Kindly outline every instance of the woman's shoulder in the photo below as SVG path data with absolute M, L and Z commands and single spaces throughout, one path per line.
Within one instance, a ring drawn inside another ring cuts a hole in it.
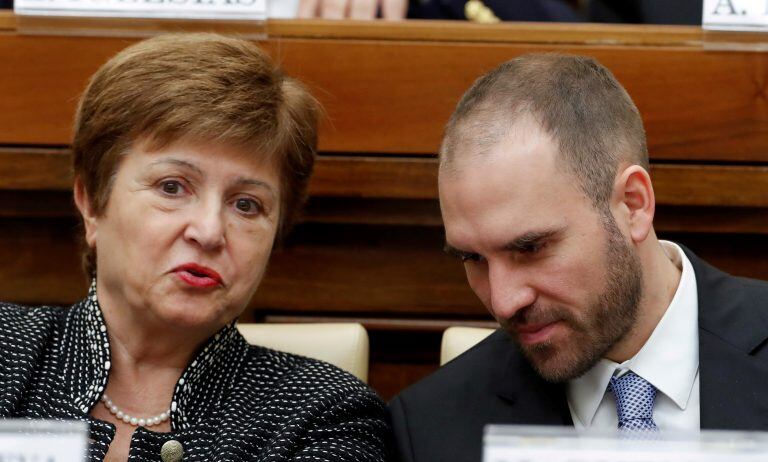
M 262 377 L 267 376 L 279 381 L 300 381 L 306 386 L 319 389 L 324 388 L 344 388 L 363 389 L 368 390 L 367 386 L 355 376 L 327 362 L 295 354 L 274 350 L 260 346 L 250 345 L 246 368 L 254 368 L 259 370 Z
M 281 428 L 282 435 L 274 435 L 276 440 L 286 441 L 288 446 L 295 445 L 293 451 L 308 460 L 365 461 L 382 461 L 386 459 L 388 437 L 390 430 L 386 420 L 384 404 L 374 391 L 353 375 L 329 363 L 306 357 L 251 345 L 244 375 L 255 379 L 253 383 L 243 384 L 248 388 L 251 413 L 258 416 L 268 416 L 275 428 Z
M 65 308 L 46 306 L 25 306 L 12 303 L 0 302 L 0 355 L 4 359 L 0 359 L 0 369 L 2 369 L 3 363 L 12 360 L 18 361 L 24 358 L 30 359 L 37 355 L 60 324 L 65 312 Z
M 64 312 L 64 308 L 42 307 L 31 307 L 9 303 L 0 302 L 0 390 L 4 390 L 3 399 L 0 399 L 0 415 L 8 415 L 23 396 L 26 385 L 35 374 L 39 367 L 41 358 L 49 348 L 51 344 L 51 340 L 59 326 Z
M 259 378 L 256 382 L 243 385 L 254 391 L 256 395 L 269 396 L 273 399 L 290 401 L 299 406 L 309 406 L 321 413 L 323 408 L 327 409 L 342 405 L 350 408 L 367 409 L 376 413 L 384 409 L 384 404 L 375 392 L 366 384 L 352 374 L 324 361 L 256 346 L 251 346 L 246 364 L 243 369 L 247 372 L 240 377 Z
M 65 311 L 63 307 L 39 306 L 32 307 L 12 303 L 0 302 L 0 352 L 14 350 L 34 348 L 37 344 L 42 343 L 59 323 Z

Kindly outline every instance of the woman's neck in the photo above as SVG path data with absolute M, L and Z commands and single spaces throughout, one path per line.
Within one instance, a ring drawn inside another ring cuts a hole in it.
M 174 325 L 157 318 L 152 310 L 145 306 L 132 306 L 127 296 L 103 286 L 103 279 L 98 279 L 97 284 L 97 297 L 108 331 L 113 366 L 125 367 L 127 371 L 140 372 L 146 370 L 183 369 L 188 364 L 199 347 L 212 333 L 204 326 L 197 328 Z
M 99 285 L 97 280 L 97 295 L 106 326 L 110 344 L 111 364 L 106 392 L 115 404 L 129 414 L 143 416 L 154 415 L 168 409 L 175 387 L 183 371 L 192 360 L 200 345 L 209 337 L 210 333 L 164 325 L 152 318 L 151 312 L 140 307 L 123 306 L 128 302 L 120 303 L 120 297 L 114 299 L 109 291 Z

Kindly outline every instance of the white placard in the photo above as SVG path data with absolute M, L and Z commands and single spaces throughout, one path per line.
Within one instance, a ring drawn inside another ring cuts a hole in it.
M 484 441 L 483 462 L 765 462 L 768 458 L 768 434 L 761 432 L 739 432 L 705 431 L 693 433 L 655 433 L 649 438 L 631 438 L 617 432 L 605 432 L 577 433 L 573 428 L 516 426 L 487 426 Z
M 768 32 L 768 0 L 704 0 L 703 5 L 703 19 L 702 24 L 705 29 L 718 30 L 764 31 Z
M 15 13 L 21 15 L 56 16 L 111 17 L 152 18 L 181 19 L 226 19 L 249 20 L 265 20 L 267 15 L 267 0 L 15 0 L 14 5 Z
M 272 0 L 268 2 L 268 17 L 278 19 L 292 19 L 297 17 L 299 2 L 299 0 Z
M 24 420 L 5 420 L 0 422 L 0 461 L 61 462 L 81 462 L 85 460 L 87 445 L 87 427 L 85 423 L 77 422 L 34 421 Z

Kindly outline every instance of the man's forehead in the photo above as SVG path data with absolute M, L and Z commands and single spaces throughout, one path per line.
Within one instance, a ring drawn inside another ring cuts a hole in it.
M 492 141 L 486 140 L 478 144 L 470 134 L 456 143 L 453 157 L 440 163 L 439 180 L 441 187 L 446 183 L 479 182 L 481 187 L 483 183 L 491 182 L 495 178 L 502 183 L 505 179 L 529 180 L 533 181 L 543 176 L 556 175 L 555 166 L 557 161 L 558 147 L 555 141 L 530 117 L 510 125 Z
M 525 233 L 563 227 L 563 217 L 569 214 L 568 208 L 583 207 L 581 194 L 572 176 L 556 168 L 558 160 L 558 148 L 549 135 L 537 126 L 529 123 L 518 123 L 487 152 L 481 156 L 459 155 L 452 169 L 441 168 L 439 179 L 440 202 L 448 243 L 459 248 L 481 246 L 498 247 Z
M 532 115 L 524 114 L 512 120 L 495 120 L 491 121 L 475 120 L 466 121 L 456 128 L 450 151 L 441 160 L 439 173 L 441 177 L 451 177 L 464 172 L 481 169 L 488 166 L 508 164 L 517 157 L 522 161 L 518 167 L 542 167 L 547 164 L 553 164 L 558 151 L 558 143 L 541 125 Z

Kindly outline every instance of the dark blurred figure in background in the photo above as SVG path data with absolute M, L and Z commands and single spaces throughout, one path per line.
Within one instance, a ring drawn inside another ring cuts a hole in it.
M 702 18 L 702 0 L 585 0 L 581 1 L 565 0 L 411 0 L 408 14 L 408 18 L 439 19 L 466 19 L 479 22 L 516 21 L 539 21 L 572 22 L 582 21 L 602 23 L 673 24 L 682 25 L 700 25 Z
M 269 0 L 275 3 L 290 1 L 297 2 L 296 16 L 301 18 L 352 19 L 369 19 L 380 18 L 394 20 L 402 19 L 407 14 L 407 18 L 424 19 L 467 20 L 482 23 L 491 23 L 505 21 L 582 22 L 699 25 L 702 17 L 702 0 L 481 0 Z M 0 0 L 0 9 L 13 7 L 13 0 Z
M 575 7 L 575 2 L 564 0 L 451 0 L 411 0 L 407 17 L 423 19 L 451 19 L 462 20 L 466 19 L 477 22 L 488 23 L 503 21 L 541 21 L 564 22 L 576 22 L 584 20 Z
M 587 16 L 590 22 L 615 23 L 662 24 L 689 25 L 700 25 L 702 21 L 702 0 L 677 0 L 673 1 L 665 0 L 589 0 L 587 8 Z

